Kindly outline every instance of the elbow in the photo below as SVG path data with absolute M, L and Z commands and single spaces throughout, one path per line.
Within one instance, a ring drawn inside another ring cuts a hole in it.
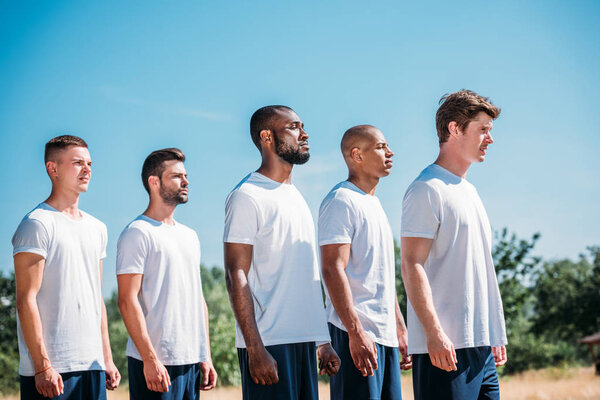
M 124 298 L 125 297 L 120 295 L 119 294 L 117 303 L 121 314 L 124 315 L 126 312 L 129 305 L 129 303 L 128 299 Z

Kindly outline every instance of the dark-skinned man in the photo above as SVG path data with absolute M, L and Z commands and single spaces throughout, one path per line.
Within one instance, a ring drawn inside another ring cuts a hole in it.
M 348 179 L 336 185 L 322 201 L 319 216 L 319 244 L 321 248 L 322 275 L 327 288 L 327 314 L 333 347 L 341 359 L 340 372 L 331 378 L 331 399 L 401 399 L 400 370 L 411 368 L 411 359 L 407 353 L 407 330 L 398 304 L 395 285 L 394 240 L 386 214 L 374 192 L 381 178 L 390 174 L 393 154 L 382 132 L 369 124 L 351 128 L 345 132 L 341 142 L 341 150 L 348 169 Z
M 224 250 L 227 287 L 236 319 L 236 344 L 242 376 L 243 399 L 318 399 L 315 348 L 319 359 L 319 374 L 336 374 L 340 360 L 330 345 L 322 299 L 321 286 L 316 254 L 314 225 L 310 211 L 303 197 L 291 182 L 292 167 L 297 164 L 304 164 L 309 158 L 308 135 L 300 118 L 291 108 L 284 106 L 266 106 L 256 111 L 251 118 L 250 127 L 252 140 L 260 152 L 262 160 L 260 168 L 246 176 L 227 197 L 224 238 Z

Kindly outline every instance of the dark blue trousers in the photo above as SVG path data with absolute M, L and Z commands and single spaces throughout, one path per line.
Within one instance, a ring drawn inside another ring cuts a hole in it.
M 93 370 L 89 371 L 81 371 L 65 373 L 60 374 L 63 380 L 64 388 L 64 394 L 51 398 L 57 400 L 106 400 L 106 378 L 104 370 Z M 31 376 L 20 376 L 20 392 L 21 400 L 48 400 L 48 398 L 40 394 L 35 387 L 35 377 Z
M 240 366 L 243 396 L 243 400 L 252 400 L 256 399 L 265 400 L 318 400 L 316 349 L 314 342 L 300 343 L 266 346 L 266 349 L 277 362 L 279 382 L 273 385 L 265 385 L 255 384 L 250 376 L 247 350 L 243 348 L 238 348 L 238 358 Z
M 376 343 L 378 368 L 373 371 L 373 376 L 364 377 L 355 366 L 350 353 L 348 333 L 328 323 L 333 346 L 341 361 L 340 371 L 330 378 L 330 396 L 332 400 L 401 400 L 400 358 L 398 349 L 381 345 Z
M 165 366 L 169 375 L 171 382 L 171 386 L 169 386 L 169 391 L 164 393 L 151 391 L 148 389 L 143 371 L 143 362 L 132 357 L 128 357 L 129 388 L 130 400 L 199 400 L 199 389 L 201 373 L 199 363 L 194 364 L 171 366 Z
M 470 348 L 456 350 L 458 362 L 456 371 L 447 372 L 432 365 L 429 354 L 413 354 L 413 383 L 415 400 L 499 400 L 499 383 L 493 355 L 490 346 Z

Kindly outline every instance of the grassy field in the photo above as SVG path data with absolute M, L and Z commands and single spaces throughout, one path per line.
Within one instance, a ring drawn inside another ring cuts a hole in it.
M 568 369 L 548 369 L 537 371 L 531 371 L 515 376 L 503 378 L 500 385 L 502 400 L 600 400 L 600 377 L 594 375 L 592 367 L 588 368 Z M 219 388 L 201 394 L 202 400 L 230 400 L 241 399 L 241 392 L 239 388 Z M 413 400 L 412 389 L 412 382 L 410 376 L 402 376 L 402 383 L 403 400 Z M 124 387 L 115 392 L 109 392 L 108 400 L 128 400 L 128 393 Z M 320 400 L 329 400 L 329 385 L 320 385 L 319 390 Z M 17 396 L 3 397 L 1 400 L 17 400 Z

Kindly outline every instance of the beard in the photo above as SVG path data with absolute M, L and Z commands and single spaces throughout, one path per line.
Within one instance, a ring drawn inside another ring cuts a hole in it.
M 309 152 L 302 153 L 300 150 L 301 143 L 295 148 L 291 145 L 280 141 L 278 137 L 276 132 L 274 130 L 273 134 L 275 145 L 276 154 L 280 157 L 285 161 L 291 164 L 296 165 L 300 165 L 305 163 L 309 160 L 310 156 Z
M 161 181 L 161 186 L 159 192 L 161 197 L 166 204 L 173 205 L 175 206 L 179 204 L 185 204 L 188 200 L 188 194 L 181 193 L 181 189 L 170 189 L 163 186 Z

